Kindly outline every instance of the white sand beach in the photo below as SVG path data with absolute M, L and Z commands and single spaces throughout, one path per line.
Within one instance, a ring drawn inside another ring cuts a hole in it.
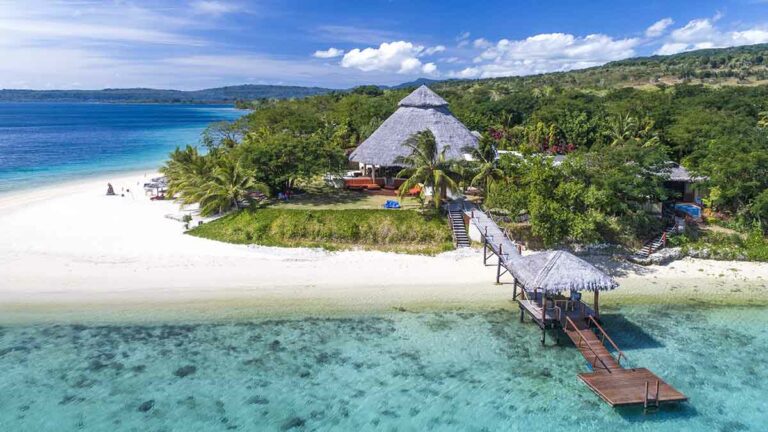
M 175 202 L 150 200 L 140 186 L 157 173 L 136 173 L 0 195 L 0 313 L 6 315 L 45 314 L 91 308 L 109 310 L 202 309 L 218 304 L 231 311 L 255 308 L 263 312 L 301 310 L 358 310 L 416 305 L 510 305 L 511 287 L 495 285 L 495 266 L 483 267 L 481 251 L 468 250 L 445 253 L 435 257 L 360 251 L 328 252 L 319 250 L 254 247 L 227 244 L 184 235 L 183 223 L 164 217 L 168 214 L 182 214 Z M 668 295 L 672 286 L 684 295 L 726 287 L 749 285 L 749 294 L 767 295 L 768 264 L 684 259 L 666 266 L 642 267 L 605 259 L 596 263 L 614 274 L 622 286 L 616 294 Z M 119 196 L 106 196 L 107 182 L 111 182 Z

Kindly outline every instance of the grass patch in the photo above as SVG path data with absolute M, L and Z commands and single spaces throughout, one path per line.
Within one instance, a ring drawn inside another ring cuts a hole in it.
M 356 248 L 417 254 L 436 254 L 453 248 L 451 231 L 445 218 L 435 215 L 427 215 L 411 210 L 380 210 L 352 209 L 348 210 L 273 208 L 244 210 L 192 229 L 188 233 L 194 236 L 231 243 L 287 247 L 319 247 L 330 250 L 352 249 Z

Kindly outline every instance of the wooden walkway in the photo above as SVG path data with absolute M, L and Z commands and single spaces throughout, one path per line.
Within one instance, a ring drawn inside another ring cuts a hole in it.
M 622 359 L 626 361 L 626 357 L 595 319 L 591 317 L 586 320 L 575 321 L 567 317 L 567 323 L 563 330 L 573 342 L 584 357 L 590 364 L 593 372 L 578 374 L 579 378 L 593 391 L 612 406 L 643 405 L 646 409 L 650 407 L 657 407 L 662 403 L 687 401 L 687 397 L 665 382 L 646 368 L 624 368 L 621 364 Z M 606 340 L 617 354 L 612 354 L 606 346 Z M 592 330 L 592 324 L 598 332 Z
M 554 296 L 546 300 L 538 293 L 522 285 L 519 298 L 517 294 L 518 282 L 515 277 L 515 292 L 514 299 L 518 301 L 521 311 L 521 323 L 526 313 L 542 328 L 542 344 L 544 344 L 546 329 L 561 329 L 568 336 L 591 367 L 592 372 L 578 374 L 579 378 L 593 391 L 612 406 L 642 405 L 646 408 L 658 407 L 661 403 L 687 401 L 686 397 L 646 368 L 624 368 L 622 361 L 626 364 L 626 357 L 598 322 L 597 313 L 580 301 L 575 301 Z M 497 284 L 502 273 L 502 268 L 511 273 L 515 265 L 520 263 L 520 255 L 516 245 L 496 223 L 493 219 L 478 209 L 468 210 L 464 208 L 465 215 L 469 216 L 470 221 L 480 232 L 484 245 L 484 264 L 488 258 L 486 253 L 488 249 L 499 258 L 497 265 Z

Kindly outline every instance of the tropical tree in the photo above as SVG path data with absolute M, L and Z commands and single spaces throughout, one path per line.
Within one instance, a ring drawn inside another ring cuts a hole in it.
M 480 186 L 485 194 L 489 189 L 490 185 L 494 182 L 504 178 L 504 173 L 497 165 L 496 160 L 497 152 L 490 138 L 484 137 L 480 141 L 478 147 L 470 147 L 465 149 L 472 157 L 474 161 L 472 162 L 473 174 L 470 184 L 473 186 Z
M 425 130 L 413 135 L 402 144 L 411 150 L 410 155 L 397 157 L 395 162 L 400 165 L 406 167 L 398 173 L 397 177 L 404 177 L 408 178 L 398 190 L 401 198 L 412 188 L 419 185 L 423 185 L 422 194 L 424 189 L 428 188 L 432 189 L 432 195 L 435 208 L 439 209 L 443 198 L 449 192 L 456 192 L 460 189 L 457 182 L 459 177 L 446 157 L 446 153 L 449 148 L 446 146 L 439 152 L 436 141 L 431 131 Z
M 213 154 L 201 155 L 198 151 L 196 147 L 188 146 L 183 149 L 177 148 L 171 153 L 169 159 L 163 167 L 161 167 L 160 172 L 165 175 L 168 182 L 167 194 L 172 197 L 176 197 L 183 204 L 191 204 L 199 201 L 199 195 L 203 185 L 206 183 L 213 171 Z
M 255 171 L 244 168 L 240 159 L 236 159 L 230 156 L 220 158 L 210 178 L 199 190 L 200 213 L 205 216 L 224 212 L 232 208 L 239 210 L 242 202 L 250 202 L 250 193 L 256 191 L 267 194 L 269 190 L 267 186 L 254 180 L 256 175 Z

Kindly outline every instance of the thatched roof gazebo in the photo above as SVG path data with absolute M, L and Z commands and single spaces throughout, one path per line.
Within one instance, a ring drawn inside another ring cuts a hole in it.
M 522 288 L 521 293 L 523 297 L 519 302 L 521 309 L 527 311 L 537 322 L 543 330 L 555 322 L 562 322 L 565 316 L 573 315 L 568 312 L 569 307 L 574 309 L 578 304 L 579 310 L 575 310 L 583 319 L 587 314 L 599 319 L 599 291 L 614 290 L 618 285 L 614 279 L 584 260 L 568 252 L 562 251 L 546 251 L 526 256 L 522 256 L 515 251 L 507 255 L 504 265 L 515 278 L 515 290 L 514 297 L 517 298 L 518 285 Z M 591 291 L 595 294 L 591 309 L 581 301 L 581 291 Z M 572 293 L 570 298 L 562 297 L 565 291 Z M 558 304 L 562 306 L 555 316 Z
M 563 251 L 546 251 L 522 257 L 516 254 L 510 255 L 508 262 L 514 276 L 524 287 L 532 290 L 536 289 L 551 294 L 559 294 L 565 291 L 603 291 L 615 289 L 618 285 L 612 278 L 582 259 L 570 253 Z
M 399 102 L 397 110 L 375 131 L 350 154 L 349 160 L 360 164 L 360 168 L 366 172 L 370 169 L 375 182 L 376 169 L 396 166 L 396 158 L 409 155 L 409 149 L 402 144 L 417 132 L 428 130 L 434 135 L 439 151 L 446 149 L 446 158 L 458 160 L 465 158 L 466 148 L 478 146 L 478 138 L 449 111 L 448 102 L 427 87 L 423 85 Z

